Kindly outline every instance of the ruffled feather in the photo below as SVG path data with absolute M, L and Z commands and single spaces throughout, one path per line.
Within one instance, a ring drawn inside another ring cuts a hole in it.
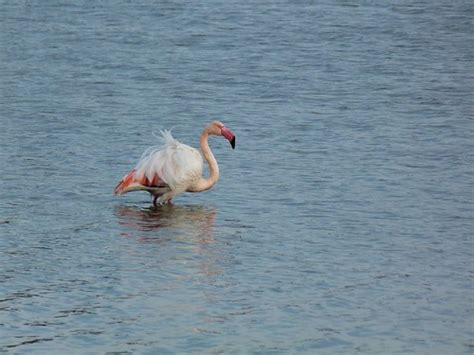
M 162 130 L 160 139 L 162 143 L 161 145 L 148 148 L 144 153 L 135 167 L 136 176 L 143 176 L 152 182 L 156 175 L 173 190 L 179 190 L 181 186 L 187 186 L 193 180 L 202 176 L 203 164 L 203 160 L 201 154 L 195 149 L 181 143 L 173 138 L 170 130 Z

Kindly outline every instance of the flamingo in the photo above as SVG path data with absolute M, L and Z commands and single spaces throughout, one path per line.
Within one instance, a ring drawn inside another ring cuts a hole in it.
M 219 168 L 216 160 L 208 144 L 208 139 L 210 135 L 222 136 L 229 141 L 233 150 L 235 146 L 235 134 L 221 122 L 213 120 L 203 131 L 200 138 L 200 146 L 202 154 L 196 149 L 184 144 L 173 138 L 170 131 L 161 131 L 163 145 L 151 147 L 145 151 L 136 165 L 128 174 L 123 177 L 114 190 L 114 195 L 121 195 L 131 191 L 144 190 L 151 194 L 153 205 L 171 203 L 173 197 L 184 192 L 202 192 L 211 189 L 219 178 Z M 209 166 L 209 178 L 202 177 L 203 167 L 203 155 Z

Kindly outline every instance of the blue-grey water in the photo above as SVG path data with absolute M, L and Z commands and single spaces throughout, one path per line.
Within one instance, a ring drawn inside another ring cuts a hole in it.
M 453 354 L 474 352 L 474 226 L 473 1 L 223 1 L 51 1 L 1 1 L 0 19 L 0 351 L 19 353 L 296 353 L 398 353 Z M 212 138 L 211 145 L 220 164 L 221 179 L 212 191 L 179 196 L 172 207 L 151 208 L 148 195 L 142 191 L 115 198 L 111 191 L 148 146 L 157 144 L 152 132 L 173 127 L 175 138 L 197 147 L 201 130 L 214 118 L 223 121 L 238 135 L 235 152 L 223 138 Z

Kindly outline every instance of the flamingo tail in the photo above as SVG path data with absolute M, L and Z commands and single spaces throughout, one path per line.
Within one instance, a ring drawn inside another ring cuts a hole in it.
M 117 185 L 114 190 L 114 194 L 117 195 L 121 195 L 127 192 L 131 191 L 132 186 L 134 186 L 138 185 L 136 181 L 135 174 L 135 170 L 131 170 L 128 174 L 124 176 L 120 182 Z

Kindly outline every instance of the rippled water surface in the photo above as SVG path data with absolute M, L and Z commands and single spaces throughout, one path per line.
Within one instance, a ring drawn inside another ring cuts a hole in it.
M 474 304 L 473 117 L 473 2 L 423 1 L 376 2 L 322 1 L 221 2 L 197 1 L 137 2 L 5 1 L 0 8 L 0 351 L 52 353 L 87 352 L 174 353 L 181 352 L 214 353 L 468 353 L 473 351 Z M 237 135 L 237 149 L 233 152 L 226 141 L 214 137 L 210 143 L 220 164 L 221 179 L 212 191 L 179 196 L 172 207 L 151 208 L 146 192 L 116 197 L 111 194 L 116 182 L 132 167 L 145 148 L 157 142 L 151 132 L 173 127 L 176 138 L 196 147 L 203 127 L 214 118 L 224 121 Z

